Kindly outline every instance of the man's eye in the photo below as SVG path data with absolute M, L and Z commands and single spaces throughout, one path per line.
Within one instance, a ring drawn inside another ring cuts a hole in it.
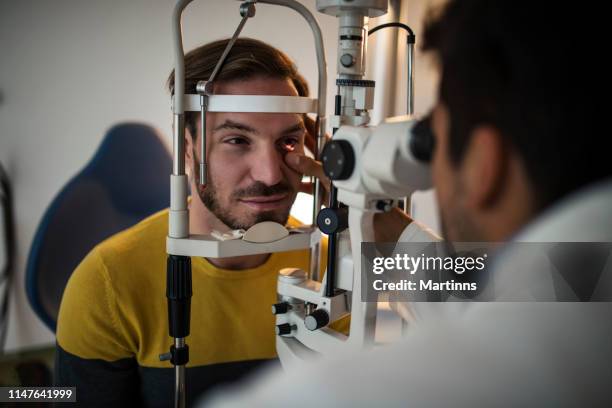
M 225 144 L 226 143 L 234 145 L 248 145 L 249 143 L 248 139 L 241 137 L 233 137 L 225 140 Z
M 281 147 L 287 150 L 292 151 L 299 145 L 299 139 L 297 138 L 289 137 L 291 138 L 286 138 L 282 140 L 281 145 Z

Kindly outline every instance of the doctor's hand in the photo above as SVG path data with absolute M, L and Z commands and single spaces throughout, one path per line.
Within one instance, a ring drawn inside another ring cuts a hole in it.
M 412 218 L 404 211 L 396 207 L 395 207 L 388 211 L 374 214 L 374 221 L 373 219 L 375 240 L 377 242 L 397 242 L 401 234 L 408 225 L 413 222 Z
M 285 161 L 288 166 L 295 171 L 304 175 L 319 178 L 323 197 L 323 204 L 327 205 L 331 183 L 329 179 L 325 174 L 321 163 L 303 154 L 290 152 L 285 155 Z M 298 191 L 309 194 L 314 194 L 314 182 L 302 182 Z
M 285 162 L 293 170 L 304 175 L 318 178 L 321 183 L 321 192 L 323 196 L 323 204 L 327 205 L 331 183 L 331 182 L 323 170 L 323 165 L 312 158 L 300 153 L 287 153 L 285 156 Z M 307 181 L 301 183 L 299 191 L 308 194 L 314 194 L 314 183 Z
M 398 208 L 394 208 L 389 211 L 374 214 L 374 230 L 376 242 L 396 242 L 405 228 L 413 221 L 406 213 Z M 297 172 L 307 176 L 317 177 L 321 182 L 324 204 L 327 205 L 331 181 L 325 174 L 321 163 L 303 154 L 297 153 L 287 153 L 285 156 L 285 161 L 290 168 Z M 302 182 L 299 191 L 309 194 L 313 194 L 314 183 L 308 182 Z

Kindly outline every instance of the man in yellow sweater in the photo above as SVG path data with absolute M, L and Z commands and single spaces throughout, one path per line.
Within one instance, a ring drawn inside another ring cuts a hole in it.
M 65 290 L 59 315 L 57 335 L 56 384 L 77 387 L 77 400 L 84 406 L 171 406 L 174 393 L 174 370 L 169 362 L 159 360 L 159 354 L 167 351 L 172 341 L 168 334 L 166 292 L 166 258 L 165 241 L 167 234 L 168 210 L 156 214 L 96 246 L 76 269 Z M 300 159 L 305 146 L 313 147 L 311 124 L 305 116 L 295 114 L 209 113 L 207 119 L 208 184 L 205 189 L 197 187 L 192 176 L 198 174 L 198 145 L 202 139 L 198 112 L 186 115 L 186 167 L 191 170 L 191 191 L 195 193 L 190 203 L 190 232 L 199 234 L 249 227 L 266 219 L 293 226 L 299 223 L 288 215 L 298 192 L 305 188 L 293 162 Z M 309 252 L 305 250 L 289 252 L 218 259 L 193 258 L 193 295 L 191 309 L 190 359 L 186 371 L 188 404 L 215 384 L 237 380 L 262 364 L 276 359 L 274 321 L 270 306 L 276 301 L 276 283 L 278 270 L 285 267 L 309 268 Z M 308 85 L 287 56 L 269 45 L 251 39 L 238 39 L 217 78 L 214 93 L 308 96 Z M 208 79 L 228 41 L 222 40 L 199 47 L 185 56 L 185 93 L 194 93 L 198 81 Z M 167 82 L 173 93 L 172 74 Z

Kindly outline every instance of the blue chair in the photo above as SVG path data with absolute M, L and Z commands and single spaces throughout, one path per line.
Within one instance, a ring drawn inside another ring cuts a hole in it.
M 63 292 L 69 278 L 74 270 L 91 249 L 106 238 L 133 225 L 150 214 L 169 206 L 170 192 L 169 179 L 172 169 L 172 161 L 157 132 L 149 126 L 135 123 L 118 124 L 110 129 L 89 164 L 62 189 L 46 210 L 34 237 L 27 263 L 26 276 L 26 292 L 33 309 L 48 328 L 55 332 L 58 312 Z

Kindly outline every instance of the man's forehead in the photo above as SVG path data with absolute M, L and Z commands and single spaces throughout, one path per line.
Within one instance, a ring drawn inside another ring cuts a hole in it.
M 259 76 L 242 80 L 221 81 L 214 84 L 214 94 L 239 95 L 268 95 L 291 96 L 298 96 L 298 92 L 292 81 L 288 78 L 274 78 Z

